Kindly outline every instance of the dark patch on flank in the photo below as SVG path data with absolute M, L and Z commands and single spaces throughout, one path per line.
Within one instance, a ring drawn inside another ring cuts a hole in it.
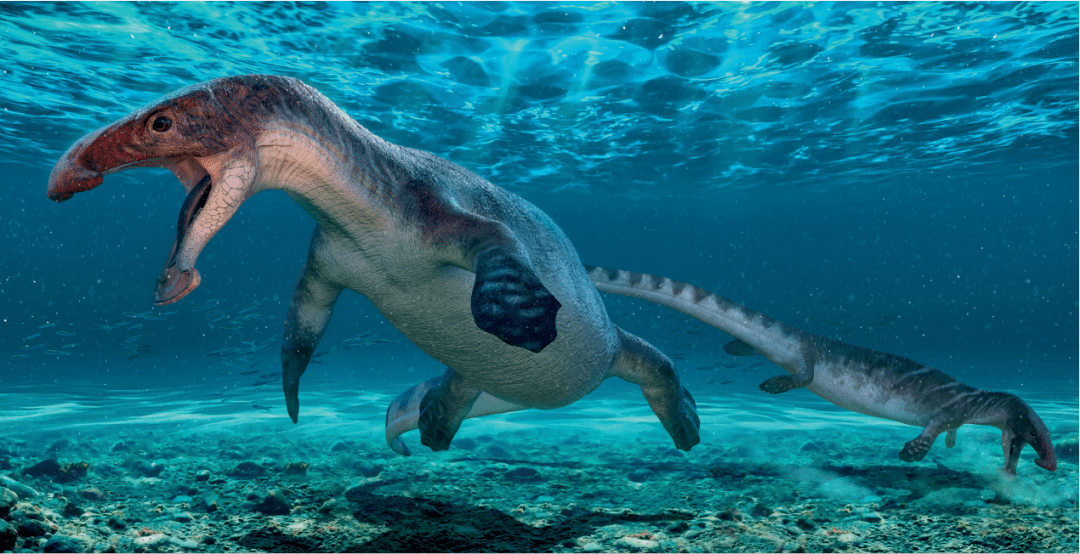
M 649 279 L 649 283 L 651 284 L 653 289 L 658 289 L 662 287 L 665 280 L 665 278 L 653 275 L 646 275 Z
M 713 295 L 713 294 L 706 290 L 699 287 L 693 286 L 693 301 L 696 305 L 706 298 Z
M 672 289 L 673 295 L 678 296 L 686 288 L 687 284 L 677 281 L 672 281 Z
M 644 276 L 643 274 L 635 272 L 628 272 L 628 282 L 630 286 L 635 286 L 639 284 L 642 280 Z

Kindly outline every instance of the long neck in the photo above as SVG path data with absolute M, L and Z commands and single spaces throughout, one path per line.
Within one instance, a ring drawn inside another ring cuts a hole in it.
M 401 169 L 387 166 L 387 161 L 394 158 L 386 151 L 395 148 L 349 119 L 333 126 L 316 128 L 301 121 L 278 122 L 268 126 L 259 134 L 256 145 L 259 155 L 259 188 L 283 190 L 320 224 L 326 233 L 345 235 L 357 242 L 370 241 L 373 229 L 384 229 L 390 225 L 384 208 L 387 192 Z
M 1002 428 L 1015 416 L 1021 405 L 1027 407 L 1020 398 L 1010 393 L 998 392 L 990 392 L 976 389 L 964 399 L 968 413 L 968 424 L 987 425 Z

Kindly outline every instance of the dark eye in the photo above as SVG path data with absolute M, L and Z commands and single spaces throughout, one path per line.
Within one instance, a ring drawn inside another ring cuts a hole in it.
M 169 118 L 162 116 L 158 116 L 154 121 L 152 125 L 153 130 L 157 132 L 165 132 L 171 128 L 172 122 Z

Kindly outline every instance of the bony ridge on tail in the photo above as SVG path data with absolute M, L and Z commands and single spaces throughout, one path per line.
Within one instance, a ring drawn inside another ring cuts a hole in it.
M 387 440 L 396 452 L 409 453 L 398 434 L 419 427 L 422 443 L 437 451 L 446 449 L 464 418 L 528 408 L 555 408 L 575 402 L 612 376 L 637 384 L 678 449 L 688 450 L 699 442 L 699 421 L 691 394 L 681 386 L 673 363 L 654 347 L 614 325 L 569 240 L 550 218 L 530 203 L 459 166 L 432 154 L 387 143 L 369 132 L 320 93 L 295 78 L 266 75 L 246 75 L 212 80 L 176 91 L 77 141 L 59 160 L 49 178 L 48 197 L 59 202 L 100 185 L 105 175 L 137 167 L 169 168 L 188 192 L 179 216 L 176 238 L 153 296 L 157 306 L 178 301 L 199 285 L 201 278 L 194 265 L 201 251 L 249 197 L 266 188 L 284 190 L 318 222 L 287 313 L 282 351 L 284 392 L 289 415 L 296 422 L 299 410 L 298 384 L 327 326 L 339 294 L 346 288 L 363 294 L 412 342 L 448 367 L 444 375 L 405 392 L 388 410 Z
M 788 371 L 791 375 L 772 377 L 759 386 L 764 392 L 777 394 L 804 387 L 842 408 L 923 428 L 922 432 L 899 452 L 903 461 L 921 461 L 941 432 L 946 434 L 946 447 L 955 445 L 956 429 L 965 424 L 990 425 L 1001 429 L 1005 473 L 1014 474 L 1022 447 L 1029 443 L 1040 457 L 1034 463 L 1050 471 L 1056 470 L 1056 455 L 1045 424 L 1028 404 L 1013 394 L 984 391 L 968 386 L 940 371 L 906 358 L 832 340 L 797 329 L 698 287 L 661 277 L 589 266 L 589 276 L 600 291 L 643 299 L 677 310 L 732 335 L 736 340 L 724 346 L 727 352 L 736 355 L 762 354 Z

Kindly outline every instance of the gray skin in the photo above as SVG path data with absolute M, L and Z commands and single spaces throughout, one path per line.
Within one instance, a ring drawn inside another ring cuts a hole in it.
M 393 145 L 371 134 L 320 93 L 296 79 L 262 74 L 216 79 L 178 90 L 77 141 L 59 160 L 49 179 L 49 197 L 58 202 L 99 185 L 105 175 L 135 167 L 165 167 L 174 173 L 188 192 L 179 217 L 176 240 L 155 291 L 155 305 L 178 302 L 202 280 L 194 266 L 198 255 L 247 198 L 266 188 L 284 190 L 317 221 L 308 256 L 296 285 L 286 319 L 283 349 L 283 385 L 289 417 L 297 421 L 299 380 L 327 326 L 339 294 L 347 288 L 366 296 L 397 329 L 431 356 L 451 368 L 401 413 L 400 402 L 394 419 L 421 429 L 421 442 L 435 450 L 446 450 L 463 419 L 473 413 L 495 413 L 525 408 L 554 409 L 577 401 L 612 376 L 637 384 L 678 448 L 686 451 L 699 442 L 697 409 L 688 391 L 680 385 L 673 363 L 656 349 L 612 324 L 570 241 L 550 218 L 531 204 L 455 164 L 425 152 Z M 391 443 L 400 454 L 409 452 L 399 439 Z
M 790 375 L 772 377 L 759 386 L 765 393 L 778 394 L 803 387 L 842 408 L 923 428 L 922 434 L 905 444 L 898 457 L 905 461 L 919 461 L 926 455 L 938 435 L 946 432 L 946 447 L 954 447 L 957 428 L 965 424 L 989 425 L 1001 429 L 1005 473 L 1014 474 L 1024 444 L 1030 444 L 1039 456 L 1034 463 L 1050 471 L 1056 470 L 1056 455 L 1046 426 L 1030 406 L 1013 394 L 983 391 L 964 384 L 940 371 L 906 358 L 828 339 L 795 328 L 700 288 L 665 278 L 617 270 L 589 267 L 589 276 L 600 291 L 644 299 L 675 309 L 732 335 L 737 339 L 724 347 L 732 355 L 763 355 L 788 371 Z

